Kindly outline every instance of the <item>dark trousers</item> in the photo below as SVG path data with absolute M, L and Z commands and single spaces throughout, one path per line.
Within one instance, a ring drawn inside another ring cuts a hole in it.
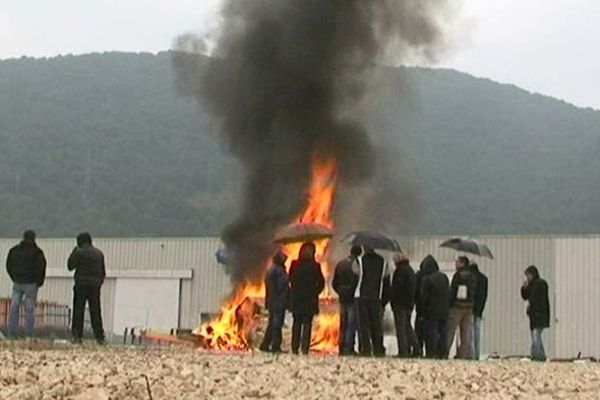
M 448 359 L 447 336 L 447 328 L 448 322 L 446 319 L 440 320 L 428 320 L 425 321 L 426 341 L 426 357 L 429 358 Z
M 356 307 L 355 302 L 350 304 L 340 304 L 340 317 L 339 340 L 339 355 L 345 355 L 354 353 L 356 332 L 357 328 Z
M 412 310 L 398 307 L 398 308 L 393 309 L 396 334 L 398 346 L 398 356 L 403 357 L 407 357 L 418 351 L 418 343 L 416 335 L 411 323 Z
M 413 356 L 419 357 L 423 357 L 423 349 L 425 345 L 426 339 L 426 328 L 425 330 L 426 321 L 424 317 L 418 314 L 417 314 L 415 322 L 415 331 L 417 339 L 418 344 L 416 349 L 413 349 Z
M 281 352 L 282 336 L 282 329 L 284 321 L 285 315 L 285 310 L 281 311 L 269 311 L 268 322 L 267 328 L 262 342 L 260 346 L 260 350 L 266 351 Z
M 297 354 L 300 348 L 303 354 L 308 354 L 309 352 L 311 337 L 313 315 L 303 314 L 293 314 L 292 337 L 292 353 Z
M 385 349 L 383 345 L 383 309 L 381 301 L 368 299 L 356 299 L 358 323 L 359 341 L 359 351 L 362 356 L 385 356 Z
M 72 329 L 73 338 L 81 339 L 83 335 L 84 317 L 86 302 L 89 306 L 91 322 L 92 327 L 96 340 L 104 340 L 105 337 L 103 327 L 101 314 L 100 297 L 101 286 L 97 285 L 80 285 L 76 284 L 74 287 L 73 312 Z

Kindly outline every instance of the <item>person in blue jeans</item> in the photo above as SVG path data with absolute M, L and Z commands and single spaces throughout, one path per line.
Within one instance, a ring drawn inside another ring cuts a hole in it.
M 352 246 L 349 257 L 339 262 L 336 266 L 332 282 L 332 286 L 334 290 L 338 295 L 340 309 L 339 346 L 338 352 L 340 356 L 355 355 L 355 342 L 357 330 L 357 313 L 355 301 L 355 293 L 358 282 L 358 277 L 352 270 L 353 266 L 362 252 L 361 246 Z
M 19 328 L 19 313 L 23 299 L 25 299 L 25 333 L 26 337 L 32 337 L 34 332 L 35 322 L 35 310 L 36 306 L 38 289 L 43 285 L 45 279 L 46 261 L 43 251 L 36 244 L 36 236 L 34 231 L 28 230 L 23 235 L 22 241 L 11 249 L 8 254 L 6 263 L 7 271 L 13 283 L 12 297 L 11 301 L 8 321 L 7 334 L 10 336 L 16 336 Z
M 531 349 L 531 359 L 535 361 L 546 361 L 546 355 L 542 339 L 543 330 L 550 327 L 550 309 L 548 291 L 549 291 L 547 282 L 541 278 L 537 267 L 532 265 L 525 270 L 526 280 L 521 289 L 521 295 L 524 300 L 528 301 L 527 313 L 529 317 L 532 342 Z
M 282 329 L 284 322 L 286 309 L 289 307 L 289 279 L 286 270 L 285 263 L 288 257 L 284 252 L 278 251 L 273 258 L 273 263 L 267 270 L 265 278 L 265 307 L 268 311 L 268 323 L 264 338 L 259 348 L 261 351 L 277 353 L 281 352 L 282 336 Z

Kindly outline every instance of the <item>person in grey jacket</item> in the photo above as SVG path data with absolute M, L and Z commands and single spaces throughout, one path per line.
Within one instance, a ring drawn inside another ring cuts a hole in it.
M 105 337 L 103 328 L 100 303 L 101 301 L 101 287 L 106 276 L 104 255 L 101 251 L 93 246 L 91 235 L 87 232 L 83 232 L 77 236 L 77 246 L 71 254 L 68 260 L 68 271 L 75 271 L 74 278 L 75 282 L 74 289 L 72 330 L 73 338 L 75 343 L 81 343 L 83 335 L 84 314 L 86 302 L 89 306 L 92 327 L 96 341 L 100 344 L 105 344 Z

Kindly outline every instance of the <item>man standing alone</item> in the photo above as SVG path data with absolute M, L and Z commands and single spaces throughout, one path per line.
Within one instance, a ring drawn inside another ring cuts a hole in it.
M 36 237 L 35 232 L 28 230 L 23 234 L 23 240 L 9 251 L 6 265 L 8 274 L 13 282 L 13 289 L 8 322 L 8 335 L 12 336 L 17 333 L 19 324 L 19 313 L 22 300 L 25 298 L 25 335 L 30 338 L 33 334 L 35 323 L 35 310 L 38 290 L 43 284 L 45 279 L 46 261 L 43 251 L 37 245 L 35 241 Z
M 546 356 L 544 346 L 542 340 L 542 334 L 544 329 L 550 327 L 550 308 L 548 294 L 548 285 L 546 281 L 540 277 L 538 269 L 532 265 L 525 270 L 526 280 L 521 289 L 521 295 L 524 300 L 528 301 L 527 313 L 530 320 L 530 327 L 532 340 L 531 353 L 532 360 L 537 361 L 546 361 Z
M 104 257 L 103 253 L 92 245 L 92 239 L 89 233 L 85 232 L 77 235 L 77 246 L 73 251 L 68 260 L 68 271 L 75 271 L 74 277 L 75 281 L 74 290 L 72 332 L 75 343 L 81 343 L 83 335 L 84 314 L 86 302 L 89 306 L 92 327 L 96 341 L 100 344 L 105 344 L 105 339 L 101 315 L 100 298 L 100 291 L 106 275 Z
M 339 355 L 354 355 L 355 339 L 357 327 L 357 319 L 354 295 L 358 281 L 358 277 L 354 274 L 352 269 L 362 251 L 361 246 L 352 246 L 349 257 L 339 262 L 336 266 L 332 283 L 333 288 L 338 295 L 340 306 L 340 325 L 339 348 Z
M 455 265 L 457 270 L 452 279 L 450 297 L 450 311 L 447 342 L 447 347 L 449 350 L 453 342 L 457 328 L 459 328 L 460 334 L 457 350 L 456 358 L 461 359 L 469 359 L 470 335 L 473 313 L 476 284 L 475 277 L 470 270 L 470 263 L 467 257 L 461 256 L 456 260 Z

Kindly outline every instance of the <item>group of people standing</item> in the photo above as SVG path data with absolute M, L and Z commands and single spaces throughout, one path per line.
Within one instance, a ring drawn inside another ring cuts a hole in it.
M 370 247 L 351 246 L 350 254 L 336 265 L 332 283 L 333 290 L 338 294 L 340 319 L 339 355 L 385 356 L 383 320 L 385 307 L 390 304 L 393 312 L 398 348 L 398 358 L 419 357 L 447 359 L 458 330 L 456 359 L 480 359 L 481 324 L 488 294 L 488 278 L 465 256 L 458 257 L 455 262 L 456 271 L 451 281 L 440 269 L 437 261 L 431 254 L 424 258 L 417 272 L 411 266 L 408 258 L 402 253 L 393 254 L 395 268 L 392 272 L 384 258 Z M 288 256 L 280 251 L 274 256 L 265 278 L 266 294 L 265 304 L 270 314 L 266 333 L 260 349 L 271 352 L 281 352 L 282 330 L 286 310 L 290 310 L 293 316 L 292 337 L 292 353 L 309 353 L 312 322 L 319 309 L 319 297 L 325 283 L 320 264 L 315 259 L 316 246 L 312 243 L 305 243 L 300 250 L 298 259 L 292 262 L 288 276 L 285 265 Z M 524 272 L 527 279 L 521 290 L 522 298 L 529 302 L 528 311 L 532 336 L 532 359 L 542 361 L 546 359 L 542 341 L 542 331 L 549 326 L 548 284 L 540 277 L 537 267 L 531 266 Z M 358 352 L 354 351 L 358 335 Z M 416 315 L 413 326 L 413 314 L 416 310 Z
M 451 282 L 440 269 L 435 258 L 429 254 L 421 263 L 419 271 L 415 272 L 404 253 L 396 253 L 393 258 L 395 269 L 390 273 L 383 259 L 371 249 L 365 249 L 363 254 L 361 247 L 353 247 L 348 258 L 337 264 L 333 280 L 333 288 L 339 294 L 341 319 L 339 352 L 343 355 L 354 354 L 356 330 L 359 338 L 358 354 L 380 356 L 385 354 L 383 343 L 383 316 L 385 307 L 389 303 L 393 311 L 399 357 L 405 358 L 410 357 L 447 358 L 457 329 L 460 333 L 457 357 L 462 359 L 479 358 L 479 327 L 487 298 L 487 278 L 479 270 L 476 264 L 470 264 L 468 258 L 460 256 L 456 262 L 457 270 Z M 414 328 L 412 322 L 415 309 L 417 313 Z M 367 295 L 365 288 L 372 288 L 371 296 Z M 363 310 L 368 303 L 368 314 Z M 361 273 L 348 273 L 357 270 Z M 346 295 L 353 292 L 354 296 Z
M 104 256 L 102 252 L 92 245 L 92 238 L 89 233 L 83 232 L 76 237 L 77 245 L 70 255 L 67 262 L 67 269 L 74 272 L 72 331 L 74 343 L 81 343 L 84 329 L 84 313 L 87 302 L 89 307 L 92 327 L 96 341 L 103 345 L 105 341 L 105 337 L 102 322 L 100 302 L 100 291 L 106 275 Z M 38 292 L 45 282 L 47 262 L 43 250 L 36 244 L 36 235 L 34 231 L 28 229 L 23 235 L 23 240 L 9 251 L 6 262 L 7 271 L 13 283 L 13 288 L 8 318 L 7 333 L 9 337 L 17 336 L 19 328 L 19 316 L 22 302 L 24 298 L 25 323 L 24 332 L 26 337 L 34 337 L 35 319 L 35 312 Z

